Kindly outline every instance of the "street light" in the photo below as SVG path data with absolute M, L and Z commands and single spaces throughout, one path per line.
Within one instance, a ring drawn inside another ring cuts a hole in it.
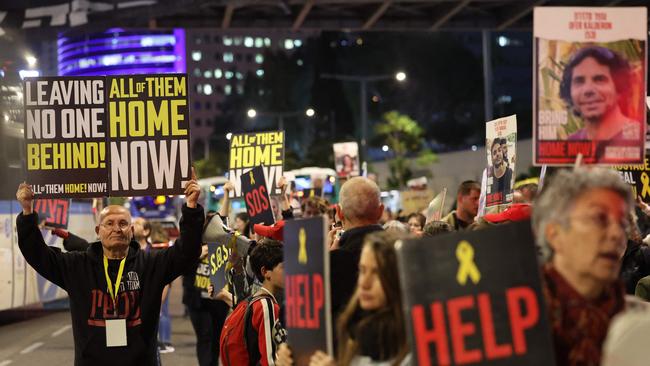
M 337 79 L 335 80 L 358 82 L 360 85 L 360 103 L 362 131 L 361 144 L 362 157 L 364 161 L 367 159 L 367 137 L 368 133 L 367 110 L 367 84 L 370 82 L 374 82 L 388 80 L 395 80 L 401 83 L 405 81 L 407 76 L 404 71 L 400 71 L 394 74 L 362 76 L 362 75 L 320 74 L 320 78 Z
M 298 110 L 286 112 L 257 112 L 254 108 L 250 108 L 247 112 L 247 116 L 252 119 L 258 116 L 265 116 L 267 117 L 278 118 L 278 122 L 279 130 L 284 130 L 284 118 L 289 117 L 293 117 L 303 115 L 312 118 L 316 113 L 313 108 L 309 108 L 305 110 Z

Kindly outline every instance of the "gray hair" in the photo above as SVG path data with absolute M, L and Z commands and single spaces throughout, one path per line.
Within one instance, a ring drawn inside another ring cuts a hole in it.
M 339 195 L 339 204 L 344 216 L 352 220 L 367 220 L 375 214 L 381 205 L 380 194 L 379 188 L 375 182 L 363 177 L 356 177 L 347 181 L 341 188 Z
M 393 232 L 399 234 L 409 234 L 410 232 L 409 227 L 405 224 L 397 220 L 391 220 L 386 222 L 383 226 L 384 231 Z
M 546 240 L 545 233 L 546 226 L 552 222 L 566 224 L 567 215 L 574 203 L 581 195 L 589 190 L 602 188 L 613 191 L 623 198 L 630 209 L 634 207 L 634 201 L 630 186 L 625 183 L 617 172 L 611 169 L 596 167 L 590 168 L 579 168 L 575 170 L 561 170 L 554 176 L 549 184 L 544 186 L 542 193 L 535 202 L 532 217 L 532 223 L 538 245 L 541 249 L 546 260 L 550 259 L 552 252 Z

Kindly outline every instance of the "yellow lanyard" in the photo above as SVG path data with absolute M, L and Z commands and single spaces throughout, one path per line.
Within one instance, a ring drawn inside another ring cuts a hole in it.
M 103 259 L 105 274 L 106 279 L 108 286 L 108 290 L 110 294 L 113 301 L 114 309 L 114 313 L 117 313 L 117 295 L 120 285 L 124 268 L 126 257 L 121 260 L 117 276 L 114 291 L 112 287 L 112 282 L 108 273 L 108 260 L 106 256 L 104 256 Z

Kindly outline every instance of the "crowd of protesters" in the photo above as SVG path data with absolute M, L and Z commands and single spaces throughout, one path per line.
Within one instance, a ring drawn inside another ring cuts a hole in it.
M 558 365 L 644 365 L 642 342 L 625 340 L 650 328 L 650 311 L 644 301 L 650 301 L 650 250 L 645 242 L 650 233 L 650 205 L 633 199 L 631 189 L 613 169 L 584 167 L 552 173 L 538 192 L 538 179 L 528 179 L 515 185 L 514 202 L 495 213 L 479 214 L 480 183 L 470 180 L 462 182 L 457 189 L 453 209 L 439 221 L 431 220 L 421 213 L 394 215 L 382 205 L 379 188 L 373 180 L 362 177 L 349 178 L 342 186 L 335 205 L 320 197 L 307 197 L 296 203 L 286 194 L 272 198 L 276 223 L 272 225 L 252 225 L 246 213 L 238 214 L 230 221 L 229 182 L 224 187 L 224 197 L 219 212 L 208 212 L 203 224 L 202 251 L 191 266 L 184 266 L 183 299 L 197 337 L 196 352 L 199 365 L 293 365 L 292 350 L 283 327 L 283 231 L 286 220 L 319 216 L 327 217 L 332 312 L 334 316 L 335 344 L 333 355 L 319 350 L 311 356 L 310 365 L 408 365 L 414 356 L 407 337 L 394 242 L 399 239 L 431 237 L 457 231 L 478 230 L 511 222 L 530 220 L 536 239 L 543 292 Z M 195 277 L 205 271 L 208 244 L 234 234 L 236 239 L 227 267 L 227 286 L 203 291 L 195 286 Z M 143 252 L 151 250 L 147 240 L 153 228 L 140 218 L 133 221 L 134 238 Z M 167 291 L 161 282 L 157 295 L 164 303 Z M 74 235 L 65 238 L 83 250 L 88 246 L 72 242 Z M 22 185 L 18 193 L 24 203 L 25 189 Z M 162 351 L 168 341 L 161 331 Z M 283 180 L 279 187 L 285 192 L 286 184 Z M 167 326 L 160 320 L 159 331 Z

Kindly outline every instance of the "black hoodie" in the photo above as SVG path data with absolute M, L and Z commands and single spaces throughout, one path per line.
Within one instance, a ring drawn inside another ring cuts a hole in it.
M 191 209 L 184 205 L 182 210 L 183 216 L 180 221 L 181 236 L 171 248 L 148 253 L 141 251 L 136 241 L 130 243 L 117 300 L 117 318 L 114 314 L 113 303 L 110 297 L 104 271 L 102 246 L 100 242 L 92 243 L 86 252 L 61 253 L 60 249 L 46 246 L 39 228 L 37 214 L 26 215 L 18 214 L 17 227 L 20 249 L 28 263 L 42 276 L 68 292 L 75 345 L 75 365 L 111 366 L 154 365 L 157 342 L 157 326 L 160 312 L 162 289 L 196 262 L 201 253 L 201 235 L 204 219 L 203 207 Z M 125 318 L 127 326 L 127 347 L 106 347 L 105 319 Z M 109 273 L 113 282 L 116 276 L 118 260 L 109 262 Z

